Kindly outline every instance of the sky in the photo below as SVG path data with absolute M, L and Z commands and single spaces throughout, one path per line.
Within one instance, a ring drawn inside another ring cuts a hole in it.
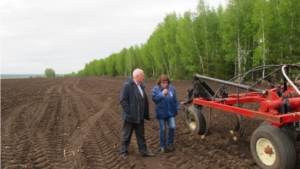
M 174 13 L 182 15 L 187 11 L 195 12 L 198 4 L 199 0 L 93 0 L 1 0 L 0 4 L 1 16 L 1 42 L 1 74 L 43 74 L 47 68 L 53 68 L 56 74 L 67 74 L 84 69 L 86 63 L 96 59 L 106 58 L 113 53 L 118 53 L 124 48 L 145 43 L 160 22 L 161 23 L 168 13 Z M 209 6 L 217 8 L 219 4 L 225 6 L 226 0 L 206 0 Z

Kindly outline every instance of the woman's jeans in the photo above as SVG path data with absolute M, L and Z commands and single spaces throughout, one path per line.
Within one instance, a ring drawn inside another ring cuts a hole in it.
M 168 145 L 172 145 L 174 140 L 175 128 L 175 117 L 171 117 L 163 119 L 158 119 L 160 131 L 160 142 L 161 148 L 166 148 L 166 123 L 168 123 L 168 129 L 169 129 L 168 133 L 168 137 L 167 142 L 168 140 Z

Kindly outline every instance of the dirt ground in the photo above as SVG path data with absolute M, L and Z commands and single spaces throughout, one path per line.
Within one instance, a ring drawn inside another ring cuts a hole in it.
M 61 168 L 69 169 L 74 168 L 94 169 L 99 168 L 112 168 L 161 169 L 170 168 L 187 169 L 191 168 L 228 169 L 253 169 L 258 168 L 253 159 L 250 150 L 250 138 L 254 130 L 259 126 L 262 121 L 243 117 L 244 131 L 244 136 L 233 139 L 238 134 L 229 132 L 234 128 L 236 116 L 227 112 L 213 111 L 210 135 L 204 137 L 190 132 L 187 127 L 184 113 L 180 110 L 176 119 L 175 150 L 164 154 L 159 152 L 160 148 L 159 143 L 158 123 L 154 116 L 154 105 L 151 99 L 151 90 L 155 84 L 156 79 L 145 79 L 146 89 L 150 103 L 151 120 L 145 122 L 146 141 L 149 151 L 155 153 L 157 157 L 141 157 L 138 150 L 134 134 L 129 149 L 129 156 L 128 160 L 123 160 L 119 154 L 121 132 L 123 122 L 121 118 L 121 107 L 119 103 L 120 91 L 125 79 L 117 77 L 84 77 L 80 78 L 55 78 L 1 79 L 1 169 L 38 168 L 48 169 Z M 175 87 L 180 102 L 186 101 L 186 89 L 191 85 L 191 81 L 172 81 L 171 85 Z M 298 144 L 297 162 L 300 158 L 299 143 Z M 211 83 L 212 88 L 216 89 L 220 85 Z M 300 167 L 297 163 L 295 168 Z

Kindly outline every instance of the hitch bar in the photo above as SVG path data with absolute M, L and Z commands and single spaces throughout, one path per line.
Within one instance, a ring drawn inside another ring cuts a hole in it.
M 265 92 L 265 90 L 260 89 L 251 87 L 246 85 L 236 83 L 232 82 L 226 81 L 219 79 L 214 78 L 201 75 L 197 74 L 195 74 L 194 77 L 200 78 L 208 80 L 217 82 L 231 86 L 232 86 L 243 89 L 251 91 L 255 91 L 261 94 L 264 94 Z

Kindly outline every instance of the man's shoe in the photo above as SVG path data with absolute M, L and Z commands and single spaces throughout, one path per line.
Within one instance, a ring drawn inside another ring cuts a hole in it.
M 165 148 L 161 148 L 161 152 L 164 153 L 166 152 L 166 149 Z
M 127 159 L 128 158 L 128 154 L 127 153 L 123 153 L 122 156 L 123 159 Z
M 172 151 L 174 150 L 174 148 L 172 144 L 171 144 L 169 145 L 168 146 L 169 150 Z
M 144 157 L 154 157 L 156 155 L 152 153 L 147 153 L 142 155 Z

